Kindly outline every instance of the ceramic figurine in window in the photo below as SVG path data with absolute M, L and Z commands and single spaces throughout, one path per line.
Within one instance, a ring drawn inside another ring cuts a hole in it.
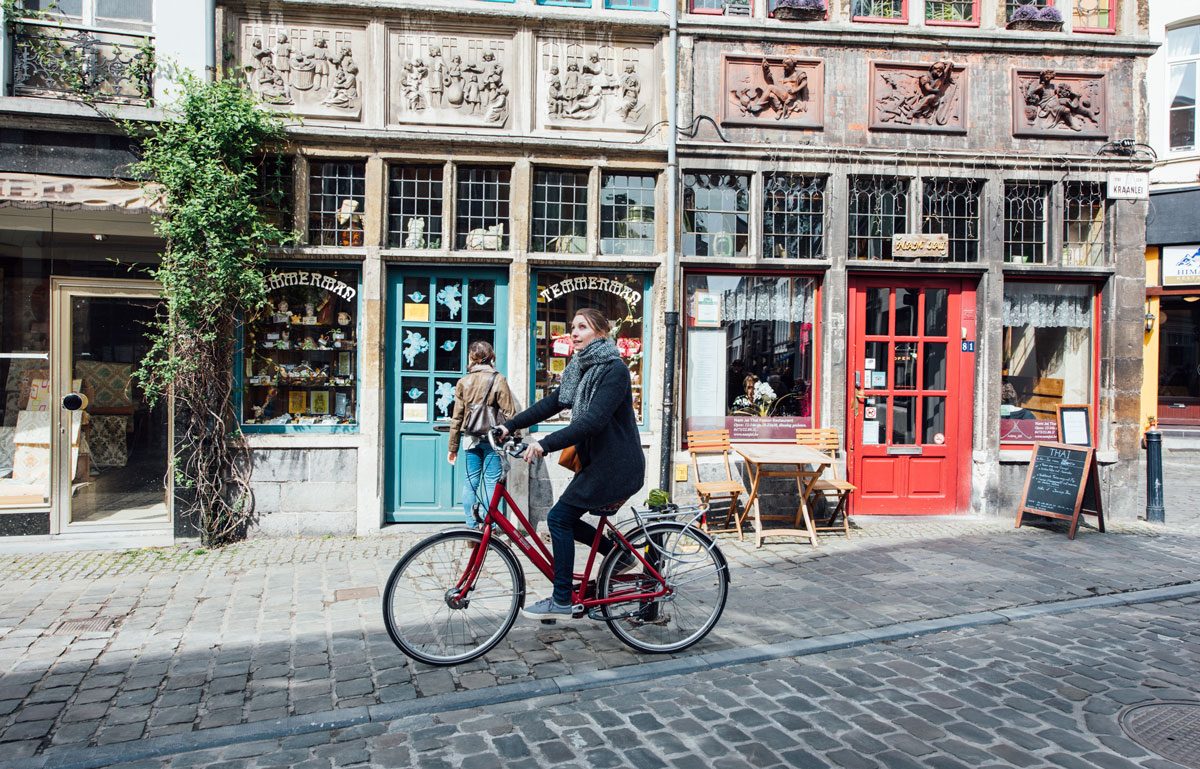
M 273 317 L 273 321 L 276 323 L 286 323 L 289 319 L 289 307 L 286 301 L 280 300 L 276 307 L 276 312 Z
M 299 349 L 304 350 L 314 350 L 318 349 L 315 341 L 311 335 L 307 335 L 299 345 Z
M 351 315 L 347 312 L 339 312 L 337 316 L 337 322 L 339 326 L 344 326 L 349 325 L 351 321 Z
M 302 319 L 303 324 L 308 325 L 315 325 L 317 322 L 314 305 L 311 303 L 306 303 L 304 306 L 305 313 Z
M 404 243 L 404 247 L 410 249 L 422 249 L 426 247 L 426 240 L 424 236 L 425 224 L 424 218 L 418 217 L 408 218 L 407 227 L 407 235 Z
M 290 336 L 289 330 L 285 328 L 281 334 L 280 339 L 275 342 L 275 348 L 281 350 L 286 350 L 291 349 Z
M 345 333 L 342 329 L 338 328 L 333 328 L 328 332 L 328 336 L 331 341 L 336 342 L 343 340 L 345 337 Z
M 357 212 L 360 205 L 358 200 L 348 198 L 343 200 L 336 215 L 336 220 L 339 230 L 339 242 L 341 246 L 363 246 L 363 227 L 362 214 Z
M 327 332 L 322 334 L 321 334 L 317 341 L 317 349 L 326 350 L 330 349 L 331 343 L 331 334 Z

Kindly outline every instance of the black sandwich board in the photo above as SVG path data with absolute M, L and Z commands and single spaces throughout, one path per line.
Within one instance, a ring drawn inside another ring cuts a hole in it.
M 1096 515 L 1099 532 L 1105 531 L 1098 471 L 1094 449 L 1087 446 L 1075 446 L 1062 443 L 1036 442 L 1034 446 L 1015 526 L 1019 528 L 1026 513 L 1070 521 L 1069 539 L 1075 539 L 1080 514 Z

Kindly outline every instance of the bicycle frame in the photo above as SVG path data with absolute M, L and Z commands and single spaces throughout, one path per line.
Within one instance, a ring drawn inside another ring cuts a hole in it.
M 644 601 L 666 597 L 671 592 L 661 574 L 638 550 L 632 546 L 616 526 L 610 522 L 610 516 L 601 516 L 583 573 L 573 573 L 572 604 L 578 610 L 637 600 Z M 496 484 L 482 527 L 482 541 L 476 548 L 466 571 L 455 587 L 457 601 L 464 601 L 473 587 L 482 567 L 488 544 L 493 535 L 492 524 L 503 531 L 534 567 L 552 582 L 554 578 L 553 555 L 540 537 L 522 535 L 513 523 L 499 512 L 501 500 L 506 502 L 526 532 L 535 530 L 506 489 L 508 462 L 502 455 L 503 472 Z M 605 529 L 611 530 L 615 536 L 645 568 L 645 573 L 657 582 L 658 589 L 653 592 L 624 593 L 604 598 L 592 597 L 591 573 Z M 576 580 L 579 584 L 578 590 L 573 587 Z

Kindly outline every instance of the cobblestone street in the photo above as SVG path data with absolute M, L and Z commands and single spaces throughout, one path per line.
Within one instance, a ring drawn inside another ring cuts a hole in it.
M 658 764 L 637 754 L 610 756 L 594 735 L 601 726 L 632 730 L 635 712 L 617 706 L 634 691 L 641 692 L 647 723 L 687 723 L 624 741 L 683 766 L 721 757 L 760 766 L 797 761 L 803 749 L 837 766 L 909 765 L 880 753 L 909 750 L 920 765 L 953 767 L 970 745 L 1001 744 L 1013 752 L 1001 765 L 1052 763 L 1060 738 L 1029 738 L 1027 745 L 1001 730 L 1032 716 L 1073 734 L 1131 698 L 1187 689 L 1179 669 L 1196 669 L 1195 600 L 1116 607 L 969 630 L 954 618 L 1174 585 L 1193 590 L 1200 570 L 1200 507 L 1185 462 L 1169 462 L 1167 526 L 1124 520 L 1102 535 L 1089 525 L 1071 542 L 1060 529 L 963 518 L 857 519 L 852 536 L 824 535 L 819 549 L 791 540 L 770 540 L 762 549 L 722 534 L 733 577 L 728 608 L 712 636 L 673 660 L 635 654 L 598 623 L 584 621 L 547 626 L 520 619 L 503 643 L 480 661 L 447 669 L 411 663 L 389 642 L 376 595 L 399 555 L 427 532 L 408 530 L 393 536 L 252 541 L 213 552 L 187 547 L 127 551 L 11 554 L 0 561 L 0 743 L 13 766 L 107 766 L 128 746 L 164 745 L 161 760 L 180 766 L 232 759 L 249 745 L 192 754 L 187 747 L 240 728 L 273 735 L 302 733 L 257 754 L 245 753 L 229 766 L 271 766 L 279 754 L 329 765 L 329 743 L 356 743 L 357 753 L 336 752 L 338 766 L 369 760 L 402 766 L 401 755 L 420 757 L 420 765 L 492 765 L 496 757 L 577 760 L 585 765 Z M 942 709 L 933 731 L 910 733 L 898 744 L 878 720 L 890 706 Z M 604 673 L 630 680 L 652 670 L 656 681 L 583 694 L 568 692 L 546 702 L 528 699 Z M 407 715 L 487 698 L 511 700 L 487 716 L 476 708 L 392 724 L 367 723 L 369 714 Z M 945 623 L 950 633 L 884 645 L 861 635 L 920 622 Z M 833 638 L 856 648 L 790 661 L 789 643 Z M 972 691 L 971 675 L 990 687 L 1011 679 L 1035 684 L 984 693 L 989 705 L 949 691 Z M 1089 689 L 1085 656 L 1116 671 Z M 1126 766 L 1111 739 L 1088 749 L 1113 752 L 1112 762 L 1061 765 Z M 1052 673 L 1055 637 L 1070 654 L 1060 675 Z M 519 736 L 543 711 L 555 714 L 537 736 Z M 1148 643 L 1148 657 L 1111 662 L 1137 643 Z M 550 586 L 528 568 L 530 597 L 542 596 Z M 762 665 L 726 667 L 761 648 Z M 356 726 L 331 735 L 317 727 L 339 721 Z M 1174 628 L 1190 615 L 1189 634 L 1137 628 Z M 763 752 L 760 761 L 738 745 L 749 739 Z M 825 740 L 794 737 L 816 729 L 831 735 Z M 862 763 L 844 760 L 847 751 L 863 753 Z M 688 672 L 676 683 L 659 680 L 675 672 Z M 598 708 L 575 708 L 579 696 Z

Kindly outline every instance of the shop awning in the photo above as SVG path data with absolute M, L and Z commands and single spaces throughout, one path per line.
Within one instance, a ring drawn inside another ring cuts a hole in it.
M 1197 215 L 1200 210 L 1200 186 L 1183 189 L 1160 192 L 1151 192 L 1149 209 L 1147 217 L 1147 244 L 1151 246 L 1200 243 L 1200 219 Z
M 132 213 L 153 213 L 157 211 L 156 200 L 148 199 L 143 189 L 138 183 L 122 180 L 60 176 L 6 172 L 0 172 L 0 206 L 30 209 L 46 208 L 106 211 L 122 211 Z

